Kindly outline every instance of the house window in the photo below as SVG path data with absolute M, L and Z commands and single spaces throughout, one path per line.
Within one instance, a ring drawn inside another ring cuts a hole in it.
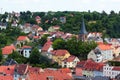
M 28 52 L 31 53 L 31 51 Z

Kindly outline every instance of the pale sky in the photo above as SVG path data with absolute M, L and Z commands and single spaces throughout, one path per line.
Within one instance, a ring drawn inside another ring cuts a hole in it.
M 86 11 L 90 10 L 91 11 L 95 11 L 102 12 L 103 10 L 107 12 L 108 13 L 112 10 L 116 11 L 114 12 L 119 12 L 120 10 L 120 0 L 0 0 L 0 12 L 4 13 L 6 10 L 6 12 L 10 12 L 15 11 L 15 12 L 26 11 L 28 10 L 32 12 L 40 11 L 38 12 L 45 11 L 43 12 L 52 11 Z

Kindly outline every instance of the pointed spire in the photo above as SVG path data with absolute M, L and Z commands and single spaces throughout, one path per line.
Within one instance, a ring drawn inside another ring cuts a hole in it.
M 87 34 L 88 32 L 87 33 L 84 21 L 84 19 L 83 17 L 81 29 L 80 32 L 80 34 Z

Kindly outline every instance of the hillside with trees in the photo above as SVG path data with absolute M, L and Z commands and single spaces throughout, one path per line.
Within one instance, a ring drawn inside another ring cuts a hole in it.
M 33 12 L 27 11 L 25 12 L 20 12 L 19 23 L 20 24 L 29 23 L 33 24 L 37 24 L 35 20 L 36 15 L 37 16 L 40 16 L 41 20 L 41 23 L 38 25 L 41 26 L 44 30 L 48 30 L 49 27 L 54 25 L 58 25 L 61 26 L 61 30 L 65 32 L 69 32 L 71 33 L 78 34 L 79 32 L 79 31 L 81 24 L 83 16 L 84 16 L 84 18 L 86 26 L 88 32 L 102 32 L 104 36 L 102 37 L 113 37 L 115 38 L 120 37 L 120 33 L 119 35 L 120 29 L 120 13 L 116 13 L 113 11 L 110 12 L 110 14 L 108 14 L 104 11 L 103 11 L 100 13 L 95 11 L 93 12 L 87 11 L 89 12 L 78 12 L 70 11 L 66 11 L 60 12 L 62 11 L 54 12 L 51 11 L 47 12 Z M 6 18 L 8 17 L 7 14 L 10 14 L 6 12 L 2 15 L 0 15 L 0 20 L 2 19 L 3 22 L 6 22 Z M 65 23 L 61 23 L 60 21 L 60 17 L 64 17 L 66 18 L 66 22 Z M 13 16 L 13 20 L 17 18 L 18 17 Z M 8 23 L 10 24 L 12 23 L 12 19 L 11 22 Z

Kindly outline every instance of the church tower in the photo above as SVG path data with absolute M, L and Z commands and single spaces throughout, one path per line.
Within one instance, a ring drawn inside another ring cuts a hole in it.
M 85 25 L 84 20 L 83 18 L 82 23 L 79 35 L 79 40 L 85 41 L 87 38 L 88 31 L 87 33 Z

